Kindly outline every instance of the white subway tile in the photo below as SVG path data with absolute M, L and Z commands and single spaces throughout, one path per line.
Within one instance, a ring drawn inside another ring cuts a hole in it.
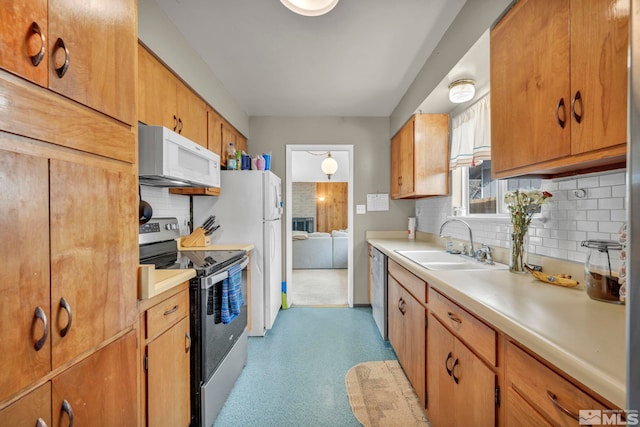
M 626 197 L 626 185 L 619 185 L 617 186 L 612 186 L 612 197 Z
M 600 186 L 604 186 L 621 185 L 626 183 L 626 176 L 625 172 L 617 172 L 615 173 L 603 174 L 599 176 Z
M 569 190 L 576 189 L 577 187 L 576 180 L 568 180 L 564 181 L 561 181 L 557 183 L 558 185 L 558 189 L 561 190 Z
M 591 210 L 587 212 L 587 219 L 590 221 L 609 221 L 610 219 L 610 211 L 608 210 Z
M 623 209 L 624 207 L 624 199 L 622 198 L 602 198 L 598 200 L 598 203 L 599 209 Z
M 592 232 L 587 232 L 588 240 L 609 240 L 612 238 L 611 237 L 610 233 Z
M 581 210 L 599 209 L 598 208 L 598 200 L 582 199 L 578 200 L 577 201 L 576 209 Z
M 627 211 L 623 209 L 619 209 L 621 210 L 612 210 L 611 213 L 611 220 L 614 221 L 627 221 Z
M 589 176 L 591 177 L 581 178 L 577 180 L 577 188 L 586 188 L 599 187 L 600 185 L 600 180 L 598 176 Z
M 590 199 L 595 199 L 610 198 L 611 196 L 611 187 L 598 187 L 596 188 L 589 188 L 587 191 L 587 197 Z
M 575 241 L 579 242 L 587 239 L 587 233 L 584 231 L 568 231 L 567 235 L 567 239 L 571 241 Z
M 598 229 L 598 223 L 595 221 L 577 221 L 577 230 L 579 231 L 592 232 L 596 232 Z
M 599 225 L 599 232 L 608 233 L 613 233 L 618 234 L 623 222 L 600 222 Z

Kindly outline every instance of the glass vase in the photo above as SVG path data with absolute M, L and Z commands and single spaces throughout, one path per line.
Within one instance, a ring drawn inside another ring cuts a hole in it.
M 526 271 L 524 266 L 527 262 L 528 248 L 528 230 L 524 230 L 520 232 L 512 232 L 511 235 L 509 263 L 509 271 L 516 273 L 525 273 Z

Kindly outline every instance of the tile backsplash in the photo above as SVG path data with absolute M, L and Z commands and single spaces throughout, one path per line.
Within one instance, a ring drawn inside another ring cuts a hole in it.
M 529 232 L 529 249 L 531 253 L 580 263 L 584 262 L 587 249 L 580 246 L 581 241 L 593 239 L 617 241 L 619 229 L 627 219 L 626 190 L 626 170 L 591 174 L 551 180 L 542 180 L 542 188 L 553 195 L 542 207 L 542 213 L 533 219 Z M 482 243 L 495 247 L 509 248 L 509 216 L 488 218 L 470 217 L 462 218 L 472 227 L 475 246 Z M 451 197 L 440 197 L 439 198 L 421 199 L 416 201 L 417 230 L 438 235 L 441 224 L 451 215 Z M 468 241 L 468 231 L 463 225 L 451 223 L 444 232 L 456 239 Z
M 168 188 L 153 187 L 142 185 L 141 190 L 142 200 L 147 201 L 151 206 L 153 210 L 153 214 L 152 218 L 177 217 L 180 228 L 180 234 L 185 235 L 189 234 L 188 222 L 190 217 L 189 196 L 170 194 Z

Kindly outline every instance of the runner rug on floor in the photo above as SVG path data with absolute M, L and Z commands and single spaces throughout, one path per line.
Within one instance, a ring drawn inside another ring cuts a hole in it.
M 347 372 L 345 380 L 347 392 L 352 410 L 356 419 L 366 427 L 385 426 L 430 426 L 430 423 L 418 398 L 399 364 L 396 360 L 364 362 L 354 366 Z

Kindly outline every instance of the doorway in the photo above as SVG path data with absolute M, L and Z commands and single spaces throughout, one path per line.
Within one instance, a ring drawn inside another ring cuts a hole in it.
M 286 220 L 285 224 L 286 254 L 286 278 L 287 288 L 286 301 L 288 306 L 304 305 L 353 306 L 353 145 L 286 145 Z M 321 171 L 321 162 L 327 158 L 329 151 L 338 164 L 338 170 L 329 177 Z

